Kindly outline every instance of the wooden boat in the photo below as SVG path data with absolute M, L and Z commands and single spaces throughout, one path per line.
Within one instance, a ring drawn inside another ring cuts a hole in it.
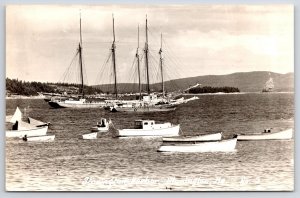
M 176 109 L 175 105 L 169 105 L 165 104 L 167 105 L 160 105 L 142 106 L 117 106 L 111 107 L 110 111 L 113 112 L 159 112 L 174 111 Z
M 25 135 L 28 137 L 37 136 L 41 136 L 46 135 L 48 128 L 49 123 L 45 123 L 31 118 L 29 117 L 27 121 L 29 122 L 26 122 L 22 121 L 22 113 L 18 107 L 17 107 L 15 112 L 13 116 L 8 116 L 6 122 L 9 122 L 13 124 L 12 129 L 13 130 L 6 130 L 6 137 L 17 137 L 21 138 L 25 136 Z
M 176 136 L 180 133 L 179 132 L 180 125 L 173 125 L 169 122 L 160 124 L 156 124 L 154 120 L 136 120 L 135 123 L 135 128 L 133 129 L 127 129 L 117 130 L 117 132 L 116 136 L 121 137 L 131 137 L 140 136 L 138 137 L 147 136 Z
M 110 129 L 109 128 L 110 121 L 108 121 L 104 118 L 101 118 L 101 120 L 99 123 L 98 121 L 96 126 L 91 128 L 91 131 L 94 132 L 106 132 Z
M 92 132 L 94 133 L 90 133 L 82 135 L 82 138 L 85 139 L 97 139 L 97 132 Z
M 26 129 L 12 130 L 6 131 L 6 137 L 16 137 L 21 138 L 25 136 L 26 135 L 28 136 L 26 137 L 38 136 L 42 136 L 46 135 L 48 128 L 48 126 L 44 126 L 46 127 L 38 127 Z
M 212 141 L 217 141 L 221 140 L 222 136 L 222 132 L 218 132 L 220 133 L 209 134 L 196 136 L 185 136 L 171 137 L 167 137 L 163 138 L 163 142 L 195 142 Z
M 277 132 L 271 132 L 271 130 L 269 129 L 267 130 L 265 130 L 265 132 L 258 134 L 248 134 L 250 135 L 239 134 L 237 137 L 239 142 L 240 141 L 258 140 L 285 140 L 292 139 L 293 135 L 293 131 L 292 129 L 288 129 L 283 131 Z
M 237 142 L 237 138 L 233 138 L 233 139 L 219 141 L 213 142 L 203 142 L 192 144 L 167 145 L 163 145 L 157 150 L 160 152 L 230 152 L 235 151 L 236 144 Z
M 48 135 L 36 136 L 28 137 L 26 134 L 23 138 L 24 141 L 33 142 L 43 142 L 54 141 L 55 137 L 55 135 Z

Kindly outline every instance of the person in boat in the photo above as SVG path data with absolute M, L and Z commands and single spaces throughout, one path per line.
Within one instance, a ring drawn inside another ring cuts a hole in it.
M 27 141 L 27 135 L 24 135 L 23 140 L 23 141 Z
M 14 125 L 13 123 L 12 130 L 18 130 L 18 121 L 16 121 Z
M 105 127 L 105 120 L 103 118 L 101 121 L 101 126 L 99 127 Z

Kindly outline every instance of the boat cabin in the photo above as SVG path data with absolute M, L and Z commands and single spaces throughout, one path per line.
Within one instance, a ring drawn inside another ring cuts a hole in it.
M 135 129 L 152 129 L 155 124 L 155 121 L 153 120 L 136 120 L 135 123 Z

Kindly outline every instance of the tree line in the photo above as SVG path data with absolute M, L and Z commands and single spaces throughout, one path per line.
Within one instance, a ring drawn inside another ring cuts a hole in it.
M 190 88 L 192 89 L 188 90 L 188 93 L 198 94 L 199 93 L 219 93 L 217 92 L 229 93 L 240 92 L 240 90 L 238 88 L 234 87 L 226 87 L 228 86 L 222 87 L 215 87 L 205 86 L 204 87 L 200 87 Z
M 56 93 L 61 94 L 64 92 L 72 92 L 72 94 L 78 94 L 80 85 L 76 84 L 60 83 L 48 83 L 34 82 L 36 81 L 30 82 L 22 81 L 22 80 L 6 78 L 6 89 L 8 93 L 20 95 L 30 96 L 34 96 L 38 95 L 38 92 L 51 93 Z M 88 86 L 84 85 L 84 90 L 85 94 L 89 94 L 87 95 L 98 93 L 102 93 L 101 89 L 100 89 L 96 87 Z M 76 92 L 78 93 L 73 93 Z

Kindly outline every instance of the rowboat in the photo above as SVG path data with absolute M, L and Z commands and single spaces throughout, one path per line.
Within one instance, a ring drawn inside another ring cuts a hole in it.
M 27 137 L 27 136 L 26 134 L 23 138 L 24 141 L 33 142 L 43 142 L 54 141 L 55 137 L 55 135 L 49 135 L 37 136 Z
M 249 135 L 239 134 L 237 138 L 240 141 L 258 140 L 285 140 L 292 139 L 293 135 L 293 131 L 292 129 L 288 129 L 283 131 L 277 132 L 271 132 L 271 130 L 269 129 L 267 130 L 265 130 L 265 132 L 258 134 L 253 134 Z
M 38 127 L 27 129 L 11 130 L 6 131 L 6 137 L 16 137 L 21 138 L 25 136 L 26 135 L 28 136 L 26 137 L 38 136 L 42 136 L 46 135 L 48 128 L 48 126 L 43 126 L 45 127 Z
M 97 139 L 97 132 L 92 132 L 94 133 L 90 133 L 82 135 L 82 138 L 85 139 Z
M 135 123 L 135 128 L 133 129 L 125 129 L 117 130 L 116 136 L 119 137 L 142 136 L 178 136 L 179 132 L 180 125 L 174 125 L 168 122 L 166 123 L 158 124 L 153 120 L 136 120 Z
M 97 122 L 97 125 L 91 128 L 91 131 L 94 132 L 106 132 L 110 129 L 109 128 L 110 121 L 108 121 L 104 118 L 101 118 L 100 122 Z
M 192 144 L 188 144 L 170 145 L 163 145 L 156 151 L 161 152 L 230 152 L 235 151 L 236 144 L 237 142 L 237 138 L 235 138 L 231 139 L 213 142 L 203 142 Z
M 213 141 L 217 141 L 221 140 L 222 136 L 222 132 L 218 132 L 220 133 L 209 134 L 196 136 L 185 136 L 171 137 L 167 137 L 163 138 L 163 142 L 190 142 Z

